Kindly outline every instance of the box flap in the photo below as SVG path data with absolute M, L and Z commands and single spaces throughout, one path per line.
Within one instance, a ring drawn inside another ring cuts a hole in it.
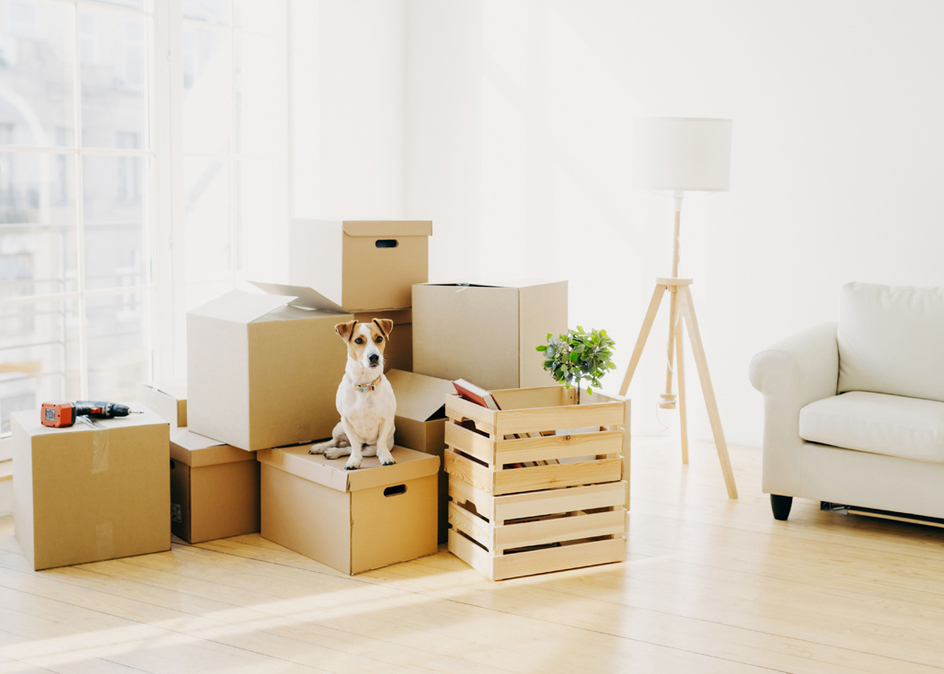
M 441 287 L 448 286 L 454 286 L 461 289 L 462 287 L 503 288 L 512 288 L 516 289 L 557 284 L 563 282 L 559 280 L 545 279 L 487 277 L 489 278 L 469 278 L 453 281 L 431 282 L 417 285 L 437 286 Z
M 170 438 L 170 458 L 181 462 L 192 467 L 196 467 L 250 460 L 255 458 L 253 452 L 240 449 L 219 441 L 194 433 L 185 428 L 171 429 Z
M 375 237 L 376 238 L 406 236 L 432 236 L 432 221 L 344 221 L 342 225 L 344 233 L 349 236 Z
M 348 311 L 312 288 L 288 285 L 265 283 L 252 281 L 251 284 L 274 296 L 285 295 L 291 296 L 292 300 L 287 303 L 292 306 L 310 309 L 316 309 L 336 313 L 348 313 Z
M 146 382 L 141 382 L 142 385 L 169 396 L 178 401 L 187 399 L 187 379 L 170 380 Z
M 396 415 L 422 422 L 429 420 L 439 410 L 444 407 L 446 395 L 454 393 L 455 389 L 451 381 L 399 370 L 391 370 L 385 374 L 392 387 L 396 398 L 397 408 Z
M 188 312 L 191 315 L 214 318 L 242 323 L 249 323 L 294 300 L 296 296 L 285 296 L 274 294 L 261 294 L 251 293 L 239 290 L 233 290 L 226 294 Z
M 305 479 L 339 491 L 352 491 L 402 483 L 406 481 L 436 474 L 439 469 L 439 457 L 401 447 L 394 447 L 391 453 L 396 463 L 391 466 L 382 466 L 377 457 L 364 457 L 360 469 L 351 472 L 345 469 L 347 457 L 331 460 L 321 455 L 308 454 L 309 445 L 261 450 L 256 455 L 260 462 Z

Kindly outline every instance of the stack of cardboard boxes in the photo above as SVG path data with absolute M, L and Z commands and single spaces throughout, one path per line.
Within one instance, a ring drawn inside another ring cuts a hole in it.
M 445 397 L 454 390 L 450 380 L 463 376 L 491 389 L 552 384 L 534 347 L 549 334 L 567 330 L 567 282 L 517 285 L 427 284 L 429 222 L 295 220 L 290 227 L 290 285 L 255 283 L 261 292 L 233 291 L 187 313 L 188 381 L 140 384 L 137 400 L 154 413 L 74 428 L 84 436 L 91 472 L 107 458 L 115 480 L 130 485 L 128 473 L 114 473 L 118 433 L 143 425 L 162 429 L 151 440 L 155 461 L 170 466 L 139 468 L 129 501 L 150 490 L 169 493 L 148 506 L 164 512 L 155 542 L 122 548 L 100 514 L 81 528 L 93 530 L 86 547 L 95 551 L 61 556 L 35 569 L 170 548 L 166 514 L 170 509 L 173 533 L 191 543 L 260 531 L 267 538 L 350 574 L 433 553 L 447 538 L 447 477 L 441 468 L 444 449 Z M 365 458 L 359 471 L 346 471 L 345 460 L 307 454 L 310 443 L 329 437 L 339 418 L 334 399 L 345 368 L 346 346 L 333 330 L 336 323 L 389 317 L 395 324 L 386 350 L 387 374 L 397 398 L 395 465 L 381 467 L 376 457 Z M 46 487 L 34 460 L 29 477 L 14 483 L 31 482 L 34 493 L 17 502 L 17 531 L 23 519 L 37 526 L 47 518 L 36 495 Z M 30 429 L 21 433 L 25 455 L 50 438 L 66 437 L 59 429 L 44 431 L 23 421 Z M 38 531 L 23 547 L 53 537 Z

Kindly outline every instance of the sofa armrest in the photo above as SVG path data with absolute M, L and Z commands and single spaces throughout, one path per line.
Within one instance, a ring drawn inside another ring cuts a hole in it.
M 837 394 L 839 364 L 836 322 L 829 322 L 814 326 L 775 344 L 752 359 L 749 372 L 752 385 L 764 395 L 764 442 L 763 491 L 790 497 L 799 493 L 802 479 L 802 468 L 799 462 L 803 441 L 799 436 L 799 412 L 806 404 Z

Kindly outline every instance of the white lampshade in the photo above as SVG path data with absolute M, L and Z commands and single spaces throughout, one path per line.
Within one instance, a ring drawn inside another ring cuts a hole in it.
M 634 154 L 632 158 L 632 184 L 639 188 L 679 191 L 725 191 L 729 189 L 730 176 L 731 139 L 733 122 L 727 119 L 654 117 L 634 119 L 632 130 Z

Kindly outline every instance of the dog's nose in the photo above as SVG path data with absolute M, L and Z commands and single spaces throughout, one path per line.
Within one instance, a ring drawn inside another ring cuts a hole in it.
M 379 362 L 379 358 L 380 358 L 379 354 L 371 354 L 369 357 L 369 361 L 372 366 L 377 364 Z

